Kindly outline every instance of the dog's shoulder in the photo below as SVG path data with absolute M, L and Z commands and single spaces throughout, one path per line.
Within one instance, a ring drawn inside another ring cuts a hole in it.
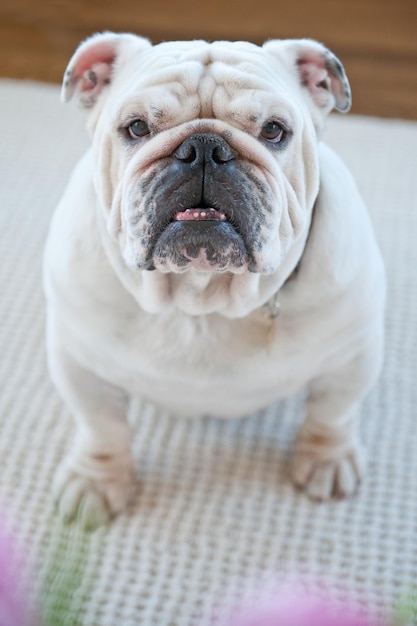
M 338 155 L 327 144 L 321 143 L 319 147 L 320 171 L 320 190 L 315 204 L 311 231 L 303 258 L 304 268 L 313 267 L 328 281 L 334 281 L 343 288 L 354 280 L 358 281 L 368 273 L 374 277 L 380 272 L 382 261 L 369 213 L 355 180 L 348 167 Z
M 97 270 L 104 267 L 107 263 L 102 245 L 97 218 L 97 200 L 93 183 L 93 171 L 91 149 L 78 161 L 59 203 L 56 208 L 51 220 L 45 246 L 43 263 L 44 267 L 44 284 L 48 296 L 52 293 L 70 291 L 74 284 L 82 283 L 89 284 L 97 281 Z

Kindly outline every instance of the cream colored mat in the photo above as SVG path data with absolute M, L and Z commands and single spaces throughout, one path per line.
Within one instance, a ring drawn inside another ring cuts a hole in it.
M 386 363 L 380 382 L 362 406 L 363 435 L 369 450 L 369 474 L 358 495 L 349 501 L 317 505 L 293 489 L 288 476 L 288 458 L 296 424 L 301 418 L 301 400 L 291 399 L 245 419 L 225 422 L 210 418 L 192 422 L 173 419 L 148 405 L 131 412 L 135 427 L 133 445 L 139 483 L 131 508 L 108 528 L 85 537 L 58 525 L 51 499 L 51 479 L 72 435 L 71 419 L 51 385 L 45 368 L 44 331 L 44 305 L 41 284 L 41 257 L 49 219 L 73 165 L 88 143 L 82 113 L 60 104 L 58 87 L 0 80 L 0 230 L 1 243 L 0 286 L 1 300 L 0 323 L 0 500 L 36 567 L 30 583 L 38 594 L 40 586 L 69 588 L 67 605 L 76 618 L 71 624 L 93 625 L 208 626 L 216 613 L 226 612 L 228 606 L 262 579 L 311 580 L 328 585 L 337 600 L 347 590 L 354 604 L 367 606 L 373 611 L 390 610 L 401 594 L 417 591 L 417 123 L 348 116 L 331 117 L 326 137 L 351 167 L 370 209 L 386 261 L 389 282 Z

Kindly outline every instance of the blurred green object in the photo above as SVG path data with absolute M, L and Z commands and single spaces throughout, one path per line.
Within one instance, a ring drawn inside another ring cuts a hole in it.
M 44 584 L 41 611 L 41 626 L 82 626 L 81 616 L 79 614 L 80 599 L 86 594 L 85 575 L 91 534 L 85 532 L 76 524 L 66 525 L 59 523 L 52 536 L 52 552 L 47 564 L 47 572 Z
M 417 624 L 417 590 L 408 592 L 404 592 L 400 597 L 397 603 L 395 611 L 395 626 L 413 626 Z

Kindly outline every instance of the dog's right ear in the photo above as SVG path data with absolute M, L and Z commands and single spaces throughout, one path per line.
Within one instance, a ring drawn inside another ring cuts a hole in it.
M 118 34 L 110 32 L 96 34 L 81 43 L 71 59 L 65 72 L 61 95 L 62 102 L 68 102 L 75 94 L 80 105 L 87 108 L 91 108 L 105 88 L 111 81 L 113 70 L 116 62 L 123 62 L 123 55 L 127 58 L 133 54 L 137 54 L 151 46 L 150 42 L 146 39 L 132 34 Z

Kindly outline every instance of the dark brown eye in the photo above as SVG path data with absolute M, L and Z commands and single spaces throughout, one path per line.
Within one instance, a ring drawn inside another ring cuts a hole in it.
M 142 120 L 136 120 L 128 126 L 129 135 L 134 139 L 140 138 L 146 136 L 150 132 L 148 126 L 146 122 Z
M 262 128 L 261 137 L 266 140 L 273 143 L 278 143 L 282 142 L 285 137 L 286 132 L 282 125 L 274 121 L 270 121 L 265 124 Z

